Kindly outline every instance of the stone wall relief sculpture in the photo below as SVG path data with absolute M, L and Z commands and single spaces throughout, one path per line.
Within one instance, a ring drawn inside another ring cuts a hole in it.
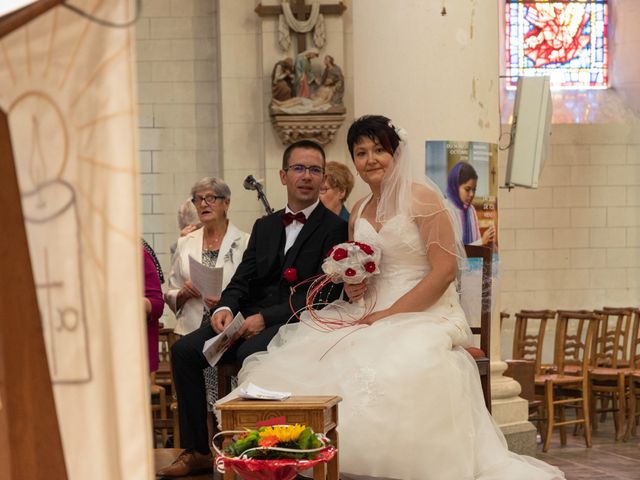
M 342 69 L 336 64 L 333 56 L 320 52 L 326 41 L 326 33 L 324 25 L 324 15 L 341 15 L 346 8 L 341 2 L 334 4 L 320 4 L 319 0 L 312 0 L 311 5 L 307 5 L 304 0 L 282 0 L 281 5 L 271 6 L 258 5 L 255 10 L 260 16 L 278 15 L 278 42 L 283 51 L 289 52 L 291 46 L 290 29 L 297 35 L 297 54 L 293 56 L 289 55 L 276 62 L 271 71 L 271 92 L 270 113 L 273 125 L 282 142 L 286 145 L 304 138 L 311 139 L 325 145 L 331 142 L 344 120 L 346 111 L 343 102 L 345 84 Z M 312 32 L 314 47 L 306 48 L 306 35 Z
M 337 113 L 344 113 L 345 109 L 343 104 L 344 86 L 344 78 L 341 68 L 335 64 L 333 57 L 329 55 L 324 55 L 324 68 L 321 74 L 315 74 L 312 65 L 312 60 L 318 58 L 319 54 L 316 49 L 311 48 L 298 55 L 295 62 L 289 57 L 279 61 L 274 66 L 272 76 L 272 97 L 270 108 L 271 114 L 298 114 L 324 112 Z

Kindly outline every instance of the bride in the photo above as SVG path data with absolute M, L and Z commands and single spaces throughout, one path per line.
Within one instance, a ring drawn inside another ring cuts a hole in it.
M 301 314 L 301 322 L 282 327 L 265 352 L 255 354 L 246 360 L 239 375 L 240 386 L 250 382 L 271 390 L 289 391 L 296 395 L 341 395 L 339 431 L 341 478 L 377 478 L 411 480 L 513 480 L 551 480 L 565 478 L 559 470 L 533 458 L 515 455 L 507 450 L 505 439 L 485 408 L 477 370 L 473 360 L 463 347 L 470 345 L 470 330 L 459 302 L 455 281 L 462 256 L 459 239 L 439 191 L 430 183 L 412 181 L 410 164 L 403 136 L 384 116 L 366 116 L 354 121 L 346 139 L 357 171 L 372 192 L 354 206 L 349 225 L 351 238 L 372 245 L 381 250 L 380 274 L 360 284 L 344 286 L 351 303 L 340 300 L 315 313 L 322 319 L 357 319 L 353 326 L 326 332 L 314 328 L 308 313 Z M 223 401 L 237 396 L 234 391 Z

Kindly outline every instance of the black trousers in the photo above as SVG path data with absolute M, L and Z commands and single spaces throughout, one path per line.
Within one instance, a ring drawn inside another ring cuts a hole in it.
M 210 453 L 208 442 L 206 392 L 203 374 L 203 369 L 209 365 L 202 351 L 205 341 L 216 335 L 214 331 L 208 324 L 200 328 L 176 341 L 172 348 L 172 364 L 174 383 L 177 397 L 180 426 L 181 448 L 196 450 L 201 453 Z M 265 351 L 270 341 L 277 333 L 281 325 L 277 325 L 267 328 L 258 334 L 246 340 L 237 342 L 224 354 L 219 363 L 242 363 L 250 355 L 259 351 Z

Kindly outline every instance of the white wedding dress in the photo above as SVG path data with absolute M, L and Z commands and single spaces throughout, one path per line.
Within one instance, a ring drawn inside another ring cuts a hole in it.
M 339 395 L 344 399 L 339 405 L 339 442 L 341 478 L 383 478 L 407 480 L 548 480 L 565 478 L 559 470 L 533 458 L 515 455 L 507 450 L 504 437 L 485 408 L 476 364 L 463 347 L 470 344 L 470 330 L 459 302 L 455 286 L 451 285 L 437 303 L 425 311 L 395 315 L 378 321 L 371 326 L 358 326 L 323 332 L 309 326 L 308 312 L 303 315 L 303 322 L 283 326 L 266 351 L 247 358 L 239 376 L 239 385 L 251 382 L 267 389 L 291 392 L 295 395 Z M 371 278 L 367 294 L 369 303 L 375 298 L 375 310 L 385 309 L 423 278 L 430 269 L 423 243 L 415 223 L 409 217 L 398 215 L 386 223 L 378 233 L 364 217 L 355 221 L 354 239 L 381 248 L 380 274 Z M 344 316 L 348 311 L 355 319 L 362 316 L 362 306 L 339 301 L 318 312 L 321 318 Z M 223 401 L 237 396 L 234 391 Z

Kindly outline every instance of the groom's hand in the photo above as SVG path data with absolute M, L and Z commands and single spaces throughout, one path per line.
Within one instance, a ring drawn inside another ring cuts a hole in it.
M 262 314 L 258 313 L 246 318 L 241 328 L 238 333 L 243 338 L 247 339 L 259 333 L 265 329 L 265 323 Z
M 222 309 L 216 312 L 215 312 L 210 321 L 211 326 L 216 333 L 222 332 L 227 325 L 233 320 L 233 317 L 231 311 L 227 309 Z

